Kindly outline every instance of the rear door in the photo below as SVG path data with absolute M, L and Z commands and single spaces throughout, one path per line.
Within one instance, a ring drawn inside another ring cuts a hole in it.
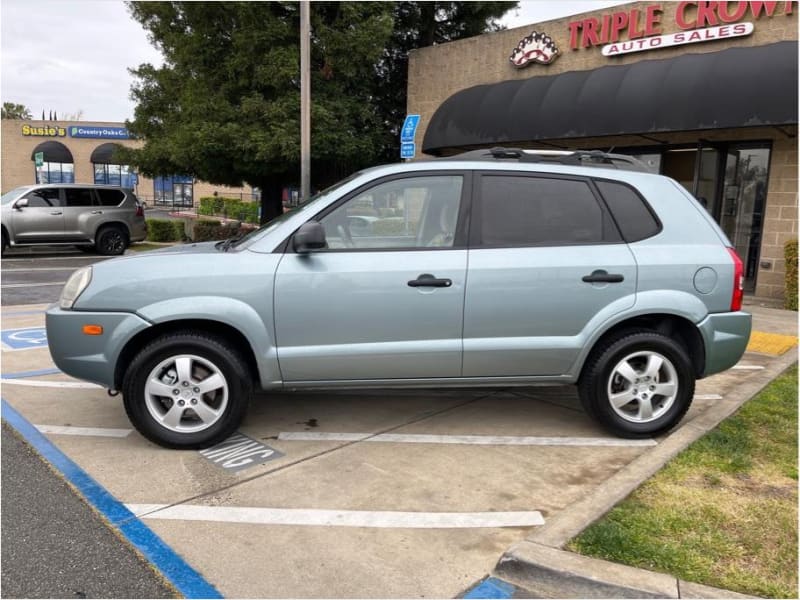
M 591 331 L 607 317 L 634 305 L 637 271 L 633 255 L 622 239 L 595 187 L 589 180 L 575 177 L 543 176 L 514 172 L 483 172 L 476 177 L 469 254 L 469 267 L 464 316 L 464 377 L 559 375 L 567 373 Z
M 93 233 L 97 225 L 103 217 L 103 212 L 98 203 L 92 188 L 68 187 L 64 189 L 65 204 L 64 209 L 64 219 L 65 237 L 70 241 L 86 241 L 92 239 Z

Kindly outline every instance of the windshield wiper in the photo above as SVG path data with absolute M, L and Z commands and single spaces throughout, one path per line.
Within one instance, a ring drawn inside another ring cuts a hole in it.
M 225 240 L 222 244 L 220 250 L 223 252 L 227 252 L 232 245 L 237 242 L 242 238 L 242 234 L 237 236 L 234 236 Z

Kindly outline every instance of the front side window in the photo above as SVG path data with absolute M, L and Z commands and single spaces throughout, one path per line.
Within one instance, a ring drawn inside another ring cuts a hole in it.
M 584 181 L 507 175 L 486 175 L 481 178 L 481 197 L 480 218 L 476 220 L 477 240 L 480 245 L 492 247 L 561 245 L 568 244 L 593 244 L 619 240 L 619 236 L 609 217 L 601 207 L 588 184 Z
M 328 249 L 435 248 L 448 248 L 454 245 L 463 185 L 463 176 L 438 175 L 436 176 L 412 177 L 384 182 L 357 194 L 319 220 L 325 228 Z
M 60 207 L 62 205 L 58 188 L 50 188 L 32 191 L 25 196 L 28 201 L 28 207 L 33 208 L 43 208 Z

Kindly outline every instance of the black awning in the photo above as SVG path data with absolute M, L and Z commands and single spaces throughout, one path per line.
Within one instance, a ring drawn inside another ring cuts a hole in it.
M 589 71 L 579 71 L 472 87 L 452 95 L 435 112 L 425 134 L 421 151 L 435 155 L 446 149 L 530 141 L 793 124 L 798 123 L 798 41 L 786 41 L 764 46 L 733 48 L 713 53 L 687 54 L 673 58 L 602 67 Z
M 44 156 L 44 162 L 65 163 L 73 163 L 73 156 L 67 147 L 62 143 L 55 141 L 49 141 L 38 144 L 34 149 L 31 156 L 31 160 L 35 160 L 35 153 L 42 152 Z
M 113 154 L 119 145 L 115 143 L 104 143 L 95 148 L 91 155 L 90 161 L 95 164 L 117 164 L 112 159 Z

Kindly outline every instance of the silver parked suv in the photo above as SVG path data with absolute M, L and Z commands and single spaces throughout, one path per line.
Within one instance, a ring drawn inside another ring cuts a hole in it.
M 45 184 L 19 187 L 2 195 L 1 214 L 3 255 L 9 246 L 46 245 L 75 245 L 86 251 L 96 250 L 101 255 L 121 255 L 131 242 L 144 240 L 146 236 L 146 226 L 143 208 L 132 191 L 117 186 L 70 184 Z
M 243 420 L 251 391 L 396 387 L 515 386 L 575 383 L 586 411 L 614 434 L 629 437 L 655 436 L 677 425 L 692 403 L 696 379 L 730 368 L 741 358 L 750 336 L 751 316 L 741 311 L 743 265 L 724 233 L 701 205 L 675 180 L 641 171 L 630 158 L 591 152 L 547 153 L 494 148 L 450 158 L 377 167 L 356 174 L 241 239 L 188 245 L 100 263 L 75 271 L 65 286 L 59 304 L 47 311 L 47 335 L 53 360 L 65 373 L 123 392 L 127 415 L 144 436 L 167 447 L 204 448 L 229 436 Z

